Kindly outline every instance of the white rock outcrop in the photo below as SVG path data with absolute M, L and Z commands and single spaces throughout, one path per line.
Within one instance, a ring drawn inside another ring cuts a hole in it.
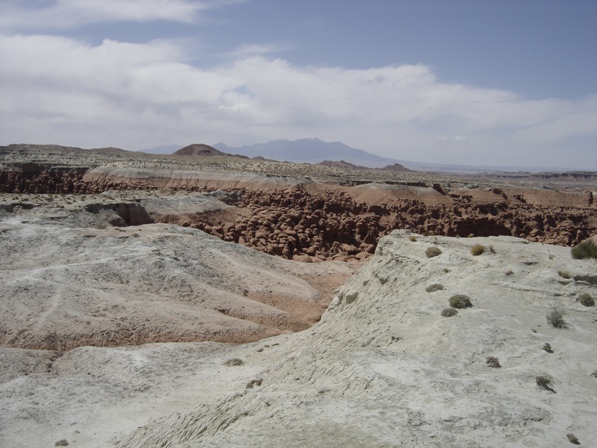
M 583 446 L 595 446 L 597 438 L 597 312 L 576 301 L 582 292 L 597 298 L 597 260 L 572 260 L 570 249 L 502 237 L 461 239 L 416 235 L 397 230 L 382 240 L 374 257 L 336 293 L 336 297 L 318 324 L 300 333 L 281 335 L 250 344 L 155 344 L 126 348 L 79 348 L 50 363 L 49 372 L 19 376 L 0 384 L 2 435 L 13 446 L 42 446 L 64 438 L 76 446 L 161 447 L 398 447 L 561 447 L 570 444 L 566 434 L 573 434 Z M 441 315 L 453 294 L 466 294 L 474 305 L 449 318 Z M 554 328 L 545 317 L 554 307 L 564 312 L 565 328 Z M 428 247 L 439 247 L 441 254 L 430 259 L 425 254 Z M 472 256 L 471 247 L 477 244 L 485 245 L 484 254 Z M 496 357 L 501 367 L 491 367 L 486 359 Z M 225 363 L 238 358 L 243 364 Z M 19 444 L 19 435 L 30 444 Z
M 118 442 L 121 447 L 172 446 L 199 447 L 247 446 L 420 447 L 561 447 L 569 443 L 566 434 L 574 434 L 586 447 L 597 442 L 597 378 L 591 375 L 597 368 L 596 310 L 575 301 L 581 292 L 597 296 L 597 263 L 593 260 L 572 260 L 568 248 L 536 244 L 513 238 L 458 239 L 416 236 L 397 231 L 381 242 L 373 259 L 343 286 L 317 326 L 279 342 L 282 347 L 260 375 L 264 384 L 257 389 L 233 390 L 225 397 L 153 422 Z M 458 293 L 469 295 L 474 305 L 449 318 L 440 316 L 451 295 Z M 547 323 L 546 314 L 556 307 L 565 312 L 566 328 L 555 328 Z M 481 256 L 473 256 L 469 250 L 476 244 L 484 244 L 488 249 Z M 428 259 L 424 252 L 431 246 L 438 246 L 443 254 Z M 501 368 L 491 368 L 487 362 L 488 357 L 498 358 Z M 537 385 L 537 376 L 552 381 L 546 389 Z M 554 353 L 542 349 L 547 342 Z

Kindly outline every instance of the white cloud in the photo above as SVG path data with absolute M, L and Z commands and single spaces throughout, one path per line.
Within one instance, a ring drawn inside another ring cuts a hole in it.
M 40 8 L 39 2 L 33 6 L 19 0 L 3 0 L 0 10 L 0 28 L 7 30 L 28 30 L 77 28 L 92 23 L 125 21 L 144 22 L 163 20 L 182 22 L 193 22 L 201 12 L 214 6 L 226 2 L 226 0 L 110 0 L 54 0 L 49 2 L 47 6 Z
M 240 52 L 232 63 L 205 69 L 188 65 L 183 43 L 168 41 L 153 41 L 142 45 L 106 40 L 97 47 L 59 36 L 0 36 L 0 134 L 3 144 L 20 142 L 69 144 L 83 147 L 114 146 L 137 149 L 175 142 L 225 142 L 230 145 L 260 142 L 281 138 L 317 137 L 332 141 L 340 140 L 352 146 L 399 159 L 478 164 L 561 165 L 597 169 L 595 146 L 588 147 L 586 142 L 597 137 L 597 95 L 576 101 L 552 99 L 528 101 L 512 92 L 445 83 L 438 80 L 429 67 L 421 65 L 392 66 L 358 70 L 329 67 L 298 67 L 284 60 L 258 55 L 262 50 Z

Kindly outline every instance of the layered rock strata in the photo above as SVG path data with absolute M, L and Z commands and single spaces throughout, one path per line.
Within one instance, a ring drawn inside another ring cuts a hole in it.
M 529 240 L 564 245 L 574 245 L 597 231 L 597 204 L 592 191 L 562 193 L 548 189 L 508 187 L 454 189 L 448 184 L 414 182 L 398 184 L 355 183 L 351 186 L 294 177 L 235 172 L 219 172 L 101 167 L 90 169 L 71 167 L 51 167 L 31 164 L 21 166 L 19 170 L 5 170 L 0 173 L 0 188 L 6 192 L 93 194 L 113 190 L 141 190 L 150 191 L 164 189 L 182 192 L 201 191 L 226 191 L 232 193 L 224 200 L 236 208 L 237 212 L 225 214 L 208 213 L 179 215 L 175 218 L 155 217 L 156 222 L 172 222 L 200 229 L 225 240 L 240 243 L 273 255 L 310 261 L 334 258 L 338 259 L 367 258 L 372 253 L 379 238 L 397 228 L 408 228 L 421 233 L 461 237 L 499 235 L 522 237 Z

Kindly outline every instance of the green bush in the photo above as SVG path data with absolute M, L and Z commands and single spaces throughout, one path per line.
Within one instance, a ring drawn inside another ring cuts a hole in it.
M 443 252 L 437 247 L 429 247 L 425 252 L 427 257 L 430 258 L 435 257 L 441 254 Z
M 471 249 L 471 253 L 473 256 L 477 256 L 483 254 L 485 251 L 485 246 L 480 244 L 475 244 Z
M 597 245 L 591 240 L 587 240 L 582 242 L 577 245 L 571 250 L 573 258 L 578 259 L 593 258 L 597 258 Z
M 426 291 L 430 293 L 436 291 L 440 290 L 444 290 L 444 286 L 440 284 L 432 284 L 426 288 Z
M 587 307 L 591 307 L 595 305 L 595 302 L 593 298 L 590 294 L 586 293 L 581 293 L 583 294 L 580 294 L 577 300 L 578 301 L 583 305 Z
M 467 295 L 461 294 L 457 294 L 450 297 L 449 302 L 450 307 L 460 309 L 468 308 L 473 306 L 470 299 Z
M 552 325 L 555 328 L 566 328 L 566 324 L 563 318 L 564 313 L 560 310 L 556 308 L 549 312 L 546 316 L 548 323 Z

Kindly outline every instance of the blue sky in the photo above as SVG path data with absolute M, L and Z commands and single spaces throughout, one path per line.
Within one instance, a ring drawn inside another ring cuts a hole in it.
M 134 150 L 162 145 L 224 142 L 231 146 L 285 139 L 317 137 L 327 141 L 337 141 L 384 156 L 405 160 L 478 165 L 539 166 L 597 170 L 597 0 L 326 0 L 3 0 L 0 4 L 0 143 L 52 143 L 85 147 L 113 146 Z

